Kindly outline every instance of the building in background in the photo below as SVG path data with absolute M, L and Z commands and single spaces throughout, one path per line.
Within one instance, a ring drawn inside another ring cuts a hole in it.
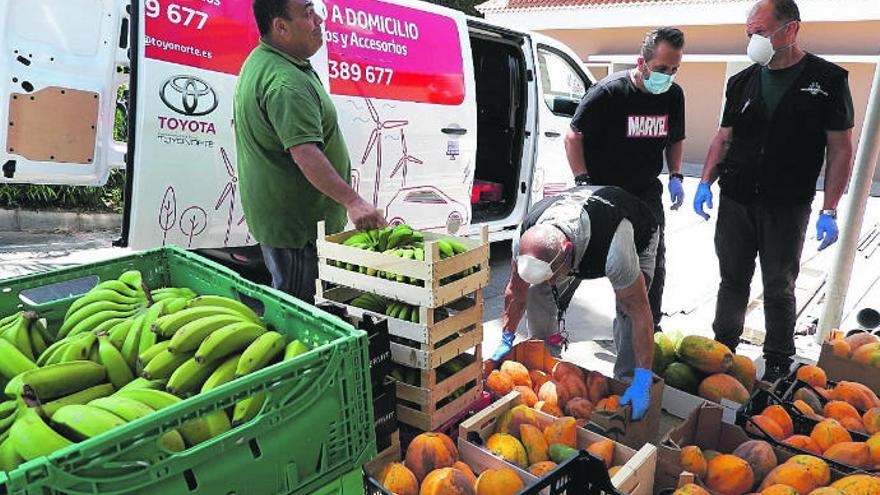
M 683 88 L 687 97 L 687 138 L 685 145 L 686 172 L 698 173 L 718 124 L 723 104 L 724 85 L 727 78 L 750 64 L 745 54 L 747 41 L 744 24 L 754 0 L 490 0 L 476 7 L 491 21 L 539 32 L 564 42 L 578 54 L 586 67 L 599 79 L 611 72 L 635 66 L 640 41 L 645 33 L 655 27 L 671 25 L 681 28 L 686 34 L 685 58 L 676 80 Z M 799 42 L 804 49 L 833 61 L 849 70 L 856 115 L 855 139 L 860 135 L 873 74 L 880 55 L 880 0 L 798 0 L 803 22 Z M 880 195 L 880 170 L 872 192 Z

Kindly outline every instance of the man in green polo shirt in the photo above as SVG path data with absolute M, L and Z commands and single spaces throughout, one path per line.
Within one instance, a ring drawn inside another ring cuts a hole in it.
M 325 220 L 329 233 L 342 231 L 348 217 L 360 230 L 386 225 L 382 214 L 359 196 L 350 186 L 350 161 L 346 145 L 337 121 L 335 107 L 308 59 L 319 50 L 323 42 L 322 17 L 317 13 L 311 0 L 253 0 L 253 11 L 262 38 L 244 63 L 237 85 L 234 104 L 237 151 L 242 203 L 251 233 L 258 240 L 275 288 L 291 294 L 309 303 L 313 303 L 318 265 L 315 243 L 317 221 Z

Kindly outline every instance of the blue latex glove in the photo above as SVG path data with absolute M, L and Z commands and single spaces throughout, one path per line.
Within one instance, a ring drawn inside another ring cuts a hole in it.
M 685 196 L 682 184 L 682 182 L 679 178 L 675 177 L 676 178 L 670 178 L 668 184 L 668 190 L 670 194 L 670 199 L 672 202 L 671 210 L 676 210 L 682 205 Z
M 696 194 L 694 198 L 693 207 L 695 212 L 706 220 L 709 220 L 710 216 L 708 213 L 704 212 L 704 205 L 711 209 L 713 208 L 713 202 L 711 188 L 709 184 L 701 182 L 698 187 Z
M 503 357 L 511 351 L 516 335 L 515 333 L 502 332 L 501 342 L 490 359 L 496 362 L 500 361 Z
M 830 216 L 825 214 L 821 214 L 816 224 L 817 234 L 817 240 L 822 241 L 818 249 L 820 251 L 835 243 L 838 239 L 839 230 L 835 219 Z
M 639 420 L 646 414 L 649 407 L 651 399 L 650 394 L 650 389 L 652 382 L 653 374 L 651 370 L 636 368 L 634 371 L 634 378 L 630 386 L 625 392 L 620 401 L 621 405 L 632 404 L 632 420 Z

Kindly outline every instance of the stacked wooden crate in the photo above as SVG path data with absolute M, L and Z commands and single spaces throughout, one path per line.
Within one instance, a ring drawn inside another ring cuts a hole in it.
M 489 255 L 488 232 L 484 227 L 479 240 L 424 232 L 424 260 L 409 259 L 344 245 L 345 240 L 358 232 L 352 231 L 326 236 L 323 224 L 319 224 L 317 249 L 320 261 L 317 301 L 346 305 L 351 313 L 375 314 L 379 312 L 352 306 L 352 301 L 366 292 L 380 296 L 390 303 L 395 302 L 410 305 L 419 316 L 406 319 L 388 317 L 388 330 L 391 337 L 392 362 L 397 366 L 391 373 L 397 380 L 398 420 L 423 431 L 432 431 L 482 397 L 481 345 L 483 337 L 483 298 L 481 289 L 489 283 Z M 437 240 L 453 239 L 465 247 L 466 251 L 442 259 Z M 391 280 L 375 275 L 384 272 L 398 274 L 397 279 Z

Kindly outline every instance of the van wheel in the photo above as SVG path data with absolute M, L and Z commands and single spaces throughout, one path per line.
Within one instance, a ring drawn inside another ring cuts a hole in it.
M 447 233 L 451 235 L 455 235 L 460 229 L 463 223 L 463 218 L 458 212 L 454 212 L 449 215 L 446 224 Z
M 395 227 L 401 225 L 405 223 L 403 219 L 399 217 L 396 217 L 389 221 L 389 225 L 393 227 Z

